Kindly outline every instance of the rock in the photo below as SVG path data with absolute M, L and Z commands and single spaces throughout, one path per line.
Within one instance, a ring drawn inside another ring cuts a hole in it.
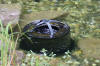
M 15 63 L 19 65 L 20 66 L 22 62 L 22 60 L 25 56 L 25 53 L 24 52 L 20 50 L 16 50 L 15 53 Z M 14 60 L 14 59 L 13 58 L 13 60 Z
M 83 51 L 84 57 L 88 57 L 98 59 L 100 59 L 100 39 L 94 38 L 85 38 L 87 39 L 83 39 L 79 40 L 78 45 L 79 48 Z
M 13 27 L 18 23 L 21 12 L 21 6 L 18 4 L 0 4 L 0 18 L 2 22 L 4 27 L 5 27 L 9 24 L 7 23 L 11 23 L 12 27 Z
M 59 66 L 59 63 L 61 63 L 61 60 L 58 58 L 54 58 L 53 60 L 52 58 L 49 62 L 50 65 L 53 66 Z M 62 65 L 63 65 L 63 64 L 62 63 Z

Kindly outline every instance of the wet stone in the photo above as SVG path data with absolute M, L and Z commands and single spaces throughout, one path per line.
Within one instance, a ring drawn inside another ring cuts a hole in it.
M 21 5 L 17 4 L 0 4 L 0 19 L 2 22 L 4 27 L 5 27 L 9 24 L 7 23 L 11 23 L 12 27 L 13 27 L 19 22 L 19 18 L 21 13 Z
M 69 50 L 69 48 L 71 44 L 70 31 L 70 27 L 66 24 L 61 23 L 60 21 L 54 20 L 48 20 L 45 19 L 41 20 L 37 20 L 30 23 L 26 25 L 23 29 L 24 35 L 23 35 L 19 38 L 21 39 L 20 43 L 20 46 L 18 46 L 22 49 L 27 50 L 31 50 L 35 52 L 41 52 L 39 51 L 43 49 L 43 48 L 47 50 L 49 53 L 52 52 L 57 53 L 55 54 L 60 53 L 62 53 L 68 50 Z

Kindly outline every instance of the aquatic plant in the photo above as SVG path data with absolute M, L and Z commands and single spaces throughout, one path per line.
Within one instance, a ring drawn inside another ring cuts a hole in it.
M 0 30 L 1 28 L 0 33 L 0 53 L 1 51 L 0 55 L 1 53 L 0 62 L 0 66 L 10 66 L 12 63 L 12 62 L 16 61 L 14 59 L 14 55 L 16 54 L 15 51 L 18 38 L 17 38 L 15 42 L 14 41 L 13 35 L 14 36 L 11 32 L 11 34 L 9 34 L 9 30 L 11 30 L 12 33 L 12 30 L 11 23 L 10 23 L 4 28 L 2 23 L 0 19 Z M 13 64 L 14 64 L 15 63 L 13 63 Z

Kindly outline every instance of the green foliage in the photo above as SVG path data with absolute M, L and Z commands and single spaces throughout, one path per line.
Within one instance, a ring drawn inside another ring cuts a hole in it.
M 0 33 L 0 45 L 1 57 L 0 56 L 1 65 L 0 66 L 10 66 L 11 64 L 11 63 L 14 53 L 16 45 L 16 42 L 12 42 L 14 41 L 13 36 L 13 34 L 9 35 L 8 31 L 10 28 L 12 32 L 12 28 L 10 23 L 5 27 L 7 28 L 4 28 L 2 23 L 0 19 L 0 30 L 1 28 Z M 9 55 L 8 56 L 8 54 L 9 54 Z
M 78 51 L 74 51 L 74 53 L 70 52 L 69 51 L 65 52 L 65 54 L 59 58 L 60 57 L 50 57 L 46 56 L 45 52 L 43 50 L 44 53 L 40 55 L 37 54 L 31 51 L 27 53 L 27 54 L 22 64 L 22 66 L 81 66 L 79 65 L 86 66 L 91 66 L 98 65 L 96 66 L 100 65 L 100 62 L 99 64 L 100 60 L 98 60 L 91 58 L 83 58 L 85 57 L 81 56 L 81 51 L 81 50 Z M 75 59 L 76 56 L 71 56 L 74 55 L 75 55 L 76 52 L 76 55 L 79 55 L 80 55 L 80 56 L 77 56 L 78 57 L 76 58 Z

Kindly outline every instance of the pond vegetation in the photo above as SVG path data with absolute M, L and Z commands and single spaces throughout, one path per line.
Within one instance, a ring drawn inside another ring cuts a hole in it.
M 0 3 L 7 4 L 11 4 L 16 3 L 22 5 L 22 15 L 20 21 L 24 20 L 24 18 L 22 17 L 24 14 L 28 14 L 38 11 L 36 12 L 52 10 L 59 11 L 64 11 L 64 12 L 69 14 L 62 16 L 60 16 L 55 18 L 51 18 L 54 19 L 59 20 L 59 21 L 67 23 L 71 28 L 71 36 L 76 42 L 80 40 L 81 39 L 89 38 L 100 39 L 100 5 L 100 1 L 98 0 L 59 0 L 61 1 L 55 0 L 50 1 L 48 0 L 40 0 L 40 2 L 36 2 L 33 0 L 0 0 Z M 23 51 L 25 52 L 25 56 L 22 60 L 20 64 L 18 63 L 16 63 L 16 56 L 15 48 L 17 43 L 18 37 L 16 41 L 14 39 L 13 34 L 8 35 L 8 30 L 10 26 L 10 24 L 5 28 L 4 29 L 2 25 L 0 20 L 0 26 L 2 30 L 0 30 L 0 42 L 2 45 L 0 46 L 1 52 L 0 62 L 1 66 L 34 66 L 100 66 L 100 57 L 99 59 L 97 58 L 85 57 L 83 53 L 83 51 L 78 48 L 77 48 L 71 52 L 67 51 L 66 53 L 65 51 L 65 55 L 57 57 L 54 56 L 57 54 L 51 53 L 51 57 L 48 57 L 46 53 L 45 54 L 46 50 L 44 49 L 40 52 L 44 53 L 41 55 L 35 53 L 31 51 L 27 52 Z M 38 16 L 34 17 L 31 18 L 33 18 L 40 17 Z M 8 50 L 9 46 L 11 48 Z M 2 36 L 4 37 L 6 38 L 2 38 Z M 87 45 L 88 47 L 88 42 Z M 12 39 L 12 43 L 11 41 Z M 100 44 L 99 42 L 98 44 Z M 98 50 L 100 50 L 99 48 Z M 3 46 L 4 45 L 6 46 Z

